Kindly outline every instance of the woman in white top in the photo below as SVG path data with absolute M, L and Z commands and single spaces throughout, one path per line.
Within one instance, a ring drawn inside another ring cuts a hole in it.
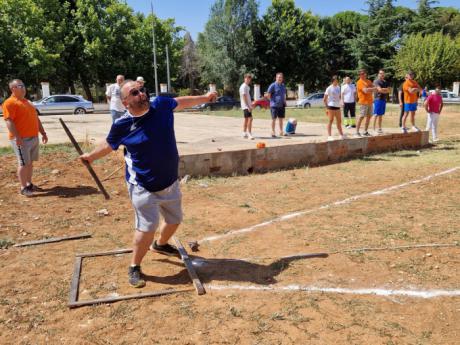
M 346 138 L 345 137 L 342 130 L 341 121 L 340 101 L 341 99 L 341 89 L 338 84 L 338 80 L 337 76 L 332 76 L 332 84 L 326 89 L 323 101 L 327 109 L 326 113 L 329 119 L 327 126 L 328 136 L 328 141 L 334 140 L 334 137 L 332 135 L 332 124 L 335 117 L 337 129 L 342 139 Z

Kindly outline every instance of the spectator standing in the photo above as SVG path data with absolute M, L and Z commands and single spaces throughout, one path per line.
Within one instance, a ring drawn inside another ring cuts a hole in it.
M 145 87 L 145 81 L 143 77 L 142 76 L 138 76 L 136 79 L 136 83 L 137 83 L 139 88 L 142 89 L 143 89 L 143 92 L 148 96 L 146 97 L 150 98 L 149 90 Z
M 356 86 L 352 83 L 351 78 L 347 76 L 344 81 L 346 82 L 342 85 L 341 92 L 341 98 L 343 106 L 343 110 L 344 122 L 346 128 L 356 128 L 356 122 L 355 118 L 356 110 Z
M 378 127 L 377 134 L 383 134 L 382 123 L 383 117 L 386 110 L 386 106 L 388 95 L 390 91 L 388 82 L 385 79 L 385 73 L 383 69 L 379 70 L 377 79 L 373 82 L 376 89 L 374 100 L 374 111 L 373 109 L 374 120 L 373 127 L 375 132 L 376 122 L 378 122 Z
M 443 102 L 441 94 L 441 86 L 436 86 L 435 91 L 428 96 L 424 103 L 425 110 L 427 111 L 427 122 L 426 129 L 427 131 L 432 130 L 432 141 L 437 143 L 438 139 L 437 133 L 439 117 L 443 108 Z
M 35 107 L 25 98 L 26 90 L 24 83 L 18 79 L 14 79 L 9 84 L 11 95 L 3 104 L 3 117 L 9 132 L 10 143 L 16 155 L 18 163 L 17 173 L 21 188 L 20 193 L 28 197 L 33 195 L 34 185 L 32 184 L 33 168 L 33 161 L 38 161 L 39 155 L 39 146 L 38 133 L 42 134 L 42 140 L 43 144 L 47 143 L 48 139 L 47 135 L 37 114 Z
M 419 92 L 421 91 L 421 87 L 419 85 L 414 79 L 414 73 L 410 71 L 407 74 L 407 78 L 403 85 L 404 99 L 404 111 L 402 131 L 403 133 L 407 133 L 408 129 L 406 126 L 407 117 L 408 117 L 410 113 L 410 119 L 412 126 L 412 130 L 417 132 L 420 131 L 415 125 L 415 116 L 417 109 L 417 104 Z
M 403 126 L 402 123 L 404 115 L 404 95 L 403 88 L 404 82 L 403 82 L 398 89 L 398 97 L 400 109 L 399 123 L 399 127 L 402 129 Z M 405 80 L 409 79 L 406 73 Z
M 286 88 L 284 84 L 284 76 L 282 72 L 277 73 L 275 78 L 275 82 L 270 85 L 267 91 L 268 96 L 270 100 L 270 107 L 272 120 L 271 129 L 272 129 L 271 136 L 276 138 L 275 130 L 276 120 L 277 118 L 279 122 L 279 126 L 280 136 L 284 136 L 283 129 L 283 119 L 285 118 L 286 96 Z
M 110 110 L 112 118 L 112 122 L 121 117 L 125 113 L 126 109 L 121 100 L 121 94 L 120 87 L 123 83 L 125 79 L 123 75 L 117 75 L 115 83 L 110 85 L 107 89 L 106 94 L 107 100 L 110 105 Z
M 361 137 L 360 131 L 360 127 L 364 118 L 365 118 L 365 130 L 363 134 L 365 136 L 370 136 L 368 130 L 370 119 L 372 115 L 373 111 L 373 92 L 376 90 L 371 81 L 367 79 L 367 71 L 363 69 L 359 71 L 359 79 L 357 83 L 357 87 L 358 103 L 360 107 L 360 115 L 357 126 L 356 131 L 356 136 Z
M 239 89 L 241 108 L 243 111 L 244 120 L 243 125 L 243 138 L 255 139 L 252 135 L 252 123 L 253 119 L 252 114 L 252 107 L 250 93 L 250 85 L 253 77 L 249 74 L 244 75 L 244 81 L 241 85 Z
M 341 89 L 338 84 L 338 80 L 337 76 L 333 76 L 331 81 L 331 85 L 326 89 L 325 94 L 323 100 L 327 110 L 326 111 L 329 120 L 327 126 L 328 137 L 328 141 L 334 140 L 334 137 L 332 135 L 332 124 L 335 118 L 336 122 L 337 129 L 342 139 L 345 138 L 342 130 L 341 121 L 340 105 L 341 95 Z

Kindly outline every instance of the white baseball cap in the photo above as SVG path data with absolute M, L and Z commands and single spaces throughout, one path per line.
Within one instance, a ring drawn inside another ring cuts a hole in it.
M 138 76 L 136 80 L 136 81 L 141 82 L 145 82 L 144 78 L 142 76 Z

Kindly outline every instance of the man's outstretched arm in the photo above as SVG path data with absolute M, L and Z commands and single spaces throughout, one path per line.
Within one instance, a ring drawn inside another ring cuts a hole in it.
M 196 105 L 209 102 L 215 102 L 215 101 L 217 97 L 217 93 L 215 92 L 209 92 L 205 95 L 199 96 L 184 96 L 175 98 L 175 99 L 178 104 L 176 108 L 175 107 L 175 111 L 182 110 L 186 108 L 190 108 Z

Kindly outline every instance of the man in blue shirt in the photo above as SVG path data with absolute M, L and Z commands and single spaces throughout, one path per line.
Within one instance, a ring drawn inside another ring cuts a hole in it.
M 203 103 L 215 101 L 216 94 L 211 92 L 203 96 L 190 96 L 174 98 L 156 97 L 154 101 L 150 104 L 148 97 L 135 81 L 129 80 L 121 84 L 121 98 L 127 112 L 113 123 L 106 140 L 89 153 L 83 154 L 80 158 L 91 163 L 117 149 L 120 145 L 124 145 L 126 168 L 126 179 L 129 195 L 135 211 L 135 229 L 133 244 L 133 254 L 128 273 L 130 284 L 135 287 L 141 287 L 145 286 L 140 265 L 149 248 L 161 254 L 179 256 L 177 249 L 167 243 L 182 222 L 181 193 L 178 182 L 178 167 L 179 157 L 175 138 L 173 110 L 179 110 Z M 165 221 L 160 231 L 160 236 L 158 240 L 153 241 L 155 232 L 159 224 L 159 217 L 161 213 Z
M 275 82 L 270 85 L 267 91 L 270 101 L 270 105 L 272 121 L 272 131 L 271 136 L 276 138 L 275 131 L 275 127 L 276 119 L 279 118 L 279 124 L 280 136 L 284 136 L 283 129 L 283 119 L 285 118 L 286 96 L 286 88 L 283 83 L 284 77 L 283 73 L 279 72 L 276 76 Z

